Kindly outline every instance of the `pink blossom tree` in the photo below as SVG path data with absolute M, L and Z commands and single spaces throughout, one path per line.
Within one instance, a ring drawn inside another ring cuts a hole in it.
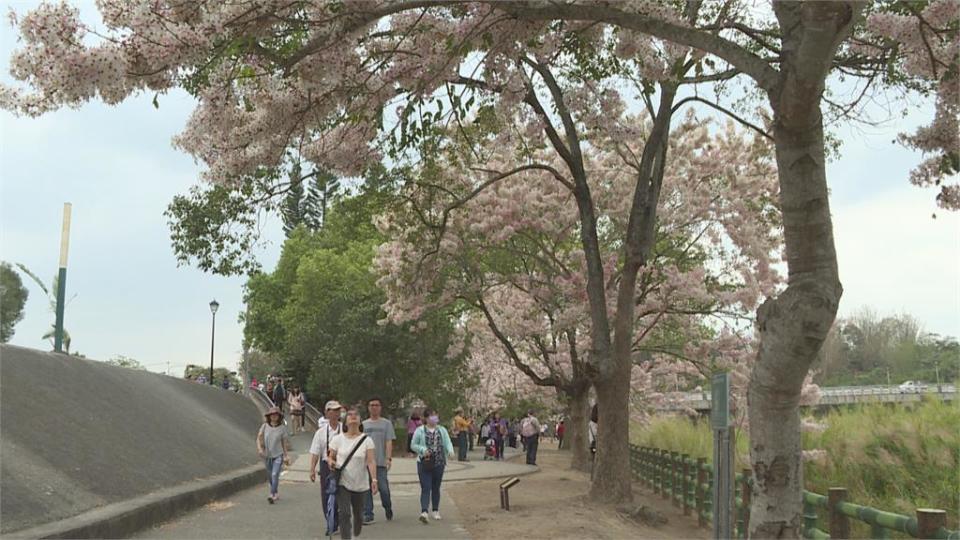
M 909 144 L 948 156 L 956 148 L 937 143 L 955 116 L 956 46 L 955 0 L 936 2 L 939 11 L 910 13 L 906 1 L 872 5 L 853 1 L 774 2 L 770 12 L 755 12 L 751 2 L 690 0 L 679 10 L 667 4 L 643 3 L 490 1 L 469 3 L 452 0 L 305 2 L 266 1 L 200 2 L 101 0 L 106 30 L 96 32 L 81 23 L 75 10 L 63 4 L 44 4 L 17 20 L 24 44 L 11 60 L 11 72 L 35 91 L 3 87 L 0 100 L 4 107 L 33 115 L 98 97 L 113 104 L 136 92 L 163 92 L 175 86 L 187 87 L 201 102 L 176 144 L 207 164 L 206 179 L 228 184 L 260 167 L 276 167 L 289 149 L 338 174 L 353 174 L 384 149 L 395 152 L 419 143 L 422 152 L 436 150 L 433 127 L 460 116 L 452 111 L 488 106 L 446 85 L 471 82 L 479 70 L 484 84 L 515 104 L 531 96 L 528 80 L 536 78 L 534 97 L 550 99 L 541 116 L 545 133 L 571 170 L 587 276 L 586 289 L 590 313 L 590 363 L 605 419 L 594 491 L 609 501 L 629 498 L 624 407 L 629 391 L 635 289 L 651 248 L 670 113 L 678 103 L 693 99 L 757 127 L 737 109 L 695 94 L 675 102 L 677 80 L 720 86 L 734 77 L 746 78 L 769 103 L 771 140 L 775 143 L 789 286 L 758 309 L 759 349 L 748 394 L 755 487 L 750 535 L 760 537 L 797 537 L 800 530 L 802 482 L 798 407 L 803 381 L 835 316 L 841 292 L 828 201 L 825 166 L 823 105 L 843 115 L 846 107 L 832 105 L 824 95 L 828 75 L 842 69 L 874 81 L 889 68 L 910 65 L 910 51 L 933 42 L 948 44 L 939 58 L 948 68 L 917 71 L 886 81 L 895 85 L 940 86 L 939 121 Z M 615 317 L 608 314 L 608 278 L 599 243 L 601 234 L 584 168 L 580 139 L 562 89 L 542 66 L 559 57 L 571 71 L 563 78 L 600 79 L 618 71 L 620 58 L 635 61 L 643 71 L 623 74 L 625 80 L 645 80 L 637 98 L 655 118 L 650 140 L 641 156 L 617 277 Z M 930 25 L 916 35 L 897 31 L 896 21 L 875 20 L 880 33 L 908 43 L 904 48 L 876 42 L 865 21 L 868 10 L 925 18 Z M 394 147 L 372 145 L 399 99 L 401 110 Z M 941 190 L 941 204 L 951 208 L 956 188 Z M 929 166 L 919 182 L 937 181 Z M 435 97 L 445 96 L 449 105 L 440 111 Z M 608 39 L 623 43 L 608 49 Z
M 586 295 L 586 260 L 577 235 L 579 223 L 569 171 L 553 148 L 536 149 L 539 117 L 515 115 L 484 120 L 494 137 L 453 133 L 447 137 L 456 143 L 420 170 L 420 180 L 407 186 L 405 207 L 379 218 L 380 230 L 393 240 L 381 245 L 375 264 L 380 275 L 378 285 L 388 292 L 387 315 L 395 323 L 407 322 L 426 310 L 461 305 L 474 312 L 471 334 L 489 347 L 490 338 L 497 340 L 514 368 L 538 386 L 553 387 L 568 409 L 573 468 L 587 467 L 586 421 L 589 409 L 591 320 Z M 636 306 L 631 353 L 635 396 L 650 395 L 649 378 L 643 378 L 640 359 L 656 357 L 658 376 L 704 376 L 730 351 L 742 351 L 744 341 L 735 339 L 761 298 L 773 293 L 779 277 L 772 266 L 780 256 L 775 174 L 765 138 L 745 136 L 731 124 L 712 134 L 711 123 L 689 114 L 673 131 L 664 169 L 664 195 L 649 263 L 640 274 L 634 300 Z M 589 149 L 585 157 L 585 172 L 595 198 L 597 221 L 606 227 L 600 245 L 612 289 L 620 266 L 620 240 L 629 220 L 632 179 L 652 124 L 646 114 L 623 114 L 620 118 L 606 118 L 607 129 L 583 129 Z M 521 169 L 478 193 L 476 187 L 493 178 Z M 495 380 L 503 367 L 498 362 L 487 375 Z M 607 308 L 612 318 L 617 308 L 611 300 Z M 637 134 L 622 142 L 622 132 Z

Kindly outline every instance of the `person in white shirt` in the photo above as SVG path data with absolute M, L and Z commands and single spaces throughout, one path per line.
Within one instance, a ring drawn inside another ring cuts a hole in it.
M 343 431 L 340 423 L 341 405 L 335 400 L 326 402 L 324 418 L 320 420 L 318 428 L 313 438 L 310 449 L 310 466 L 309 477 L 312 482 L 316 481 L 316 473 L 318 462 L 320 471 L 321 485 L 322 507 L 324 516 L 328 516 L 328 495 L 327 491 L 328 479 L 331 473 L 327 461 L 329 442 Z M 336 528 L 337 523 L 328 523 L 328 531 Z
M 337 500 L 341 538 L 347 540 L 352 539 L 350 524 L 352 514 L 353 518 L 353 535 L 357 536 L 361 534 L 363 523 L 363 511 L 367 492 L 377 493 L 378 487 L 374 441 L 360 431 L 361 420 L 358 409 L 352 408 L 347 411 L 345 419 L 346 430 L 333 438 L 329 443 L 328 464 L 339 473 Z

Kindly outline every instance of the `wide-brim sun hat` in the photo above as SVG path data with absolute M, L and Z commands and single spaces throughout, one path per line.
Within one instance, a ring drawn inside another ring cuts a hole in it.
M 264 415 L 264 417 L 268 420 L 270 415 L 275 414 L 279 415 L 282 419 L 283 413 L 281 409 L 275 406 L 274 406 L 270 408 L 269 408 Z

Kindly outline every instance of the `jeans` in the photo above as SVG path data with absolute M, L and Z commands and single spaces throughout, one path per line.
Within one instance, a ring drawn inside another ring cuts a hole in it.
M 386 466 L 377 466 L 377 480 L 381 503 L 384 509 L 387 519 L 392 519 L 393 515 L 388 478 L 388 471 Z M 372 490 L 366 492 L 364 511 L 364 520 L 369 521 L 374 519 L 374 502 Z
M 353 518 L 353 535 L 358 536 L 361 534 L 362 526 L 362 514 L 365 495 L 370 491 L 360 492 L 355 492 L 348 490 L 344 487 L 340 485 L 337 495 L 337 504 L 339 511 L 339 521 L 341 536 L 342 539 L 347 540 L 351 539 L 351 515 Z
M 504 437 L 493 437 L 496 442 L 497 450 L 497 459 L 503 459 L 504 453 Z
M 321 504 L 325 521 L 328 514 L 328 490 L 329 477 L 333 474 L 326 460 L 322 460 L 319 465 L 321 492 Z M 333 523 L 328 523 L 328 530 L 336 531 L 338 526 L 338 522 L 336 518 L 336 507 L 334 510 L 334 518 Z
M 433 511 L 438 511 L 440 502 L 440 489 L 445 463 L 437 463 L 432 471 L 423 470 L 422 464 L 418 461 L 417 466 L 417 470 L 421 488 L 420 503 L 422 512 L 428 512 L 428 503 L 432 503 L 432 507 Z
M 283 462 L 283 455 L 276 457 L 267 457 L 265 460 L 265 466 L 269 476 L 270 495 L 276 495 L 278 492 L 278 487 L 280 474 Z
M 460 432 L 457 437 L 458 445 L 458 461 L 464 461 L 467 459 L 468 443 L 469 434 L 466 432 Z
M 526 450 L 526 463 L 529 465 L 535 465 L 539 439 L 539 435 L 535 435 L 528 437 L 524 437 Z

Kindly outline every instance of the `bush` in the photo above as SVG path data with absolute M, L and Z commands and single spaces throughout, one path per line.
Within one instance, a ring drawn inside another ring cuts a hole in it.
M 927 400 L 919 403 L 891 405 L 867 404 L 832 411 L 823 417 L 811 420 L 827 427 L 821 432 L 803 433 L 804 449 L 821 449 L 827 453 L 822 462 L 806 462 L 804 469 L 806 489 L 825 495 L 830 487 L 847 487 L 850 502 L 913 517 L 916 508 L 938 508 L 948 510 L 948 528 L 957 528 L 960 499 L 957 488 L 957 473 L 960 469 L 960 403 L 949 403 L 938 400 Z M 645 426 L 634 424 L 630 439 L 636 444 L 672 450 L 712 460 L 712 436 L 708 421 L 704 419 L 695 421 L 675 416 L 656 418 Z M 749 445 L 745 431 L 737 434 L 738 468 L 749 465 Z

